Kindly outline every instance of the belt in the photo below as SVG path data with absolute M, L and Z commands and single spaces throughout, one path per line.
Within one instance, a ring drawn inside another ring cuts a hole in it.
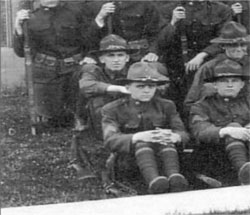
M 49 64 L 54 65 L 56 61 L 61 62 L 67 65 L 68 64 L 72 64 L 79 63 L 82 58 L 82 55 L 79 53 L 80 54 L 76 54 L 70 57 L 62 59 L 54 57 L 55 56 L 50 56 L 45 54 L 39 53 L 37 53 L 35 57 L 35 59 L 41 62 L 45 61 Z

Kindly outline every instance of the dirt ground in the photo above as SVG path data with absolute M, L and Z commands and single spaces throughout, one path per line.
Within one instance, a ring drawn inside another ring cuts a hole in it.
M 12 92 L 3 92 L 1 97 L 0 110 L 0 140 L 2 168 L 1 171 L 1 207 L 25 206 L 32 205 L 70 202 L 111 198 L 114 196 L 107 195 L 104 191 L 100 180 L 78 181 L 75 170 L 70 166 L 70 149 L 73 133 L 72 129 L 66 128 L 48 129 L 35 136 L 31 136 L 29 121 L 27 95 L 25 95 L 24 89 L 19 88 Z M 96 169 L 100 169 L 106 158 L 106 154 L 95 149 L 98 149 L 96 141 L 90 132 L 85 132 L 82 137 L 82 144 L 93 148 L 96 154 L 90 158 Z M 194 184 L 192 188 L 196 189 Z

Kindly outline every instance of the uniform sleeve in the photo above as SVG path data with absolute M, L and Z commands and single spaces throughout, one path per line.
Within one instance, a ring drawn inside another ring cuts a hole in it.
M 231 8 L 226 5 L 225 5 L 221 3 L 217 3 L 214 7 L 217 7 L 213 9 L 215 10 L 213 11 L 219 11 L 217 15 L 221 19 L 220 23 L 217 28 L 216 31 L 216 37 L 219 37 L 220 33 L 221 30 L 225 23 L 231 21 L 232 19 L 232 17 Z M 214 57 L 218 54 L 223 52 L 223 49 L 217 44 L 213 44 L 208 46 L 201 52 L 206 52 L 210 57 Z
M 148 5 L 145 16 L 145 31 L 144 29 L 145 36 L 148 41 L 150 46 L 149 48 L 149 52 L 157 53 L 157 37 L 159 32 L 160 24 L 160 17 L 159 12 L 156 7 L 152 4 L 148 2 L 147 3 Z
M 87 64 L 83 66 L 82 71 L 82 76 L 80 80 L 79 81 L 80 89 L 81 93 L 85 95 L 88 98 L 97 95 L 107 94 L 106 88 L 107 90 L 107 88 L 110 84 L 100 81 L 100 76 L 101 68 L 93 64 Z
M 102 110 L 102 127 L 105 147 L 106 147 L 112 151 L 115 152 L 129 153 L 131 150 L 131 143 L 133 134 L 125 134 L 120 131 L 119 127 L 119 123 L 116 117 L 115 111 L 109 108 L 107 107 L 109 106 L 104 106 Z
M 200 143 L 209 144 L 209 143 L 218 144 L 220 141 L 219 130 L 220 132 L 221 127 L 218 127 L 214 125 L 214 124 L 210 122 L 210 118 L 208 112 L 208 110 L 204 107 L 207 105 L 202 105 L 202 103 L 200 102 L 195 104 L 191 107 L 190 116 L 190 125 L 191 131 L 193 135 Z
M 24 36 L 22 35 L 20 36 L 15 33 L 14 32 L 13 46 L 14 52 L 15 52 L 17 56 L 22 57 L 24 57 Z

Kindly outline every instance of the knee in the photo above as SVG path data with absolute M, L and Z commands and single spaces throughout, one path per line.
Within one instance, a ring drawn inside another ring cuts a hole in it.
M 235 122 L 232 122 L 228 124 L 227 127 L 242 127 L 239 123 Z

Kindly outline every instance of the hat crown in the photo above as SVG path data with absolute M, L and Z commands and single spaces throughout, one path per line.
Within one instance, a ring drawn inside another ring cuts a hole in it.
M 125 49 L 124 50 L 128 49 L 128 45 L 126 41 L 126 40 L 119 36 L 117 35 L 111 34 L 107 36 L 102 39 L 100 43 L 100 49 L 101 51 L 110 50 L 121 50 Z
M 229 22 L 222 28 L 220 37 L 226 39 L 231 39 L 242 38 L 247 36 L 247 32 L 245 27 L 239 23 L 231 21 L 232 22 Z
M 163 75 L 158 72 L 157 64 L 144 62 L 138 62 L 131 65 L 128 71 L 127 78 L 128 80 L 144 82 L 153 81 L 151 82 L 163 81 L 167 81 L 168 79 L 167 77 Z
M 234 77 L 238 76 L 240 77 L 244 76 L 242 66 L 236 62 L 228 59 L 226 59 L 226 60 L 222 62 L 215 66 L 213 75 L 213 78 L 224 77 Z

